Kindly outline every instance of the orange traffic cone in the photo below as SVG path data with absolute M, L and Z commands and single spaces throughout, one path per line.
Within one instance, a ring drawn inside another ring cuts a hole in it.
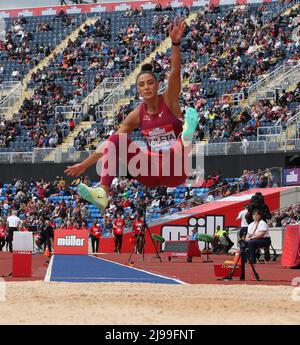
M 238 249 L 235 253 L 234 260 L 234 265 L 236 263 L 240 264 L 241 262 L 241 258 L 238 259 L 240 252 Z
M 50 253 L 49 249 L 47 245 L 44 253 L 44 254 L 46 257 L 50 257 L 51 255 L 51 251 Z

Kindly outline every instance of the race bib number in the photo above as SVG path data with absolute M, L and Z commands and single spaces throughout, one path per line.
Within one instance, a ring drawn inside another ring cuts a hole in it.
M 147 141 L 148 145 L 152 151 L 165 151 L 170 150 L 170 149 L 172 145 L 176 140 L 176 136 L 172 124 L 167 124 L 169 125 L 165 125 L 155 128 L 147 129 L 142 131 L 143 134 Z

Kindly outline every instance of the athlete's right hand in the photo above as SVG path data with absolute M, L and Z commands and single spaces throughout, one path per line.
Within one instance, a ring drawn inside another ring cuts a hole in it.
M 76 177 L 82 174 L 86 171 L 86 167 L 81 163 L 79 163 L 72 166 L 68 166 L 66 170 L 64 172 L 69 176 Z

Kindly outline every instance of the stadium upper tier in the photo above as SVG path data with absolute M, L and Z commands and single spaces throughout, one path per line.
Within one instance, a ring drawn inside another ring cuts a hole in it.
M 285 137 L 287 124 L 299 111 L 300 92 L 299 85 L 300 76 L 299 53 L 299 39 L 294 42 L 291 38 L 298 23 L 294 20 L 298 14 L 299 8 L 278 16 L 274 13 L 256 7 L 256 12 L 251 6 L 246 14 L 243 10 L 227 9 L 223 17 L 216 14 L 207 15 L 200 15 L 191 22 L 190 29 L 182 44 L 183 68 L 183 87 L 181 101 L 182 108 L 193 106 L 199 111 L 200 121 L 196 141 L 202 140 L 206 137 L 210 143 L 239 142 L 244 140 L 251 141 L 266 139 L 266 135 L 273 135 L 273 149 L 279 148 L 282 144 L 281 139 Z M 106 137 L 111 128 L 104 129 L 106 120 L 98 118 L 96 123 L 90 128 L 83 129 L 74 139 L 74 147 L 79 150 L 83 150 L 96 134 L 100 140 Z M 247 101 L 249 86 L 267 74 L 277 75 L 276 83 L 266 85 L 271 89 L 256 89 L 256 99 L 247 107 L 239 100 Z M 169 54 L 165 53 L 157 53 L 155 57 L 155 66 L 161 72 L 157 73 L 159 81 L 167 83 L 166 75 L 170 64 Z M 133 108 L 134 102 L 128 100 L 127 104 L 123 103 L 116 111 L 114 116 L 117 126 Z M 139 131 L 135 131 L 131 137 L 135 140 L 144 141 Z M 135 94 L 135 85 L 131 86 L 131 94 Z M 282 76 L 274 73 L 281 69 Z M 228 95 L 229 91 L 233 96 Z
M 87 95 L 107 77 L 125 77 L 131 73 L 131 64 L 137 65 L 166 38 L 166 27 L 177 13 L 186 13 L 186 9 L 180 8 L 175 11 L 159 12 L 148 10 L 134 17 L 126 17 L 126 12 L 101 13 L 94 23 L 85 26 L 72 40 L 67 35 L 84 22 L 88 15 L 84 14 L 70 16 L 71 23 L 66 24 L 62 18 L 47 16 L 25 19 L 29 22 L 22 24 L 21 34 L 11 34 L 12 40 L 20 40 L 27 30 L 48 30 L 44 32 L 34 32 L 32 38 L 27 43 L 33 53 L 26 58 L 24 62 L 36 61 L 35 38 L 44 37 L 39 43 L 50 48 L 50 52 L 63 38 L 68 41 L 65 49 L 52 55 L 47 65 L 33 73 L 28 84 L 31 95 L 24 99 L 23 103 L 13 120 L 4 120 L 0 126 L 0 151 L 5 152 L 12 151 L 27 152 L 35 148 L 57 147 L 71 131 L 70 122 L 62 113 L 57 117 L 56 107 L 61 106 L 79 107 Z M 199 129 L 198 138 L 203 138 L 209 132 L 217 130 L 218 125 L 217 121 L 233 121 L 239 124 L 238 111 L 227 111 L 230 106 L 225 106 L 221 96 L 230 92 L 242 92 L 246 95 L 248 86 L 288 59 L 299 60 L 299 42 L 292 42 L 291 38 L 295 25 L 292 20 L 298 13 L 299 7 L 287 15 L 283 14 L 287 5 L 277 3 L 254 4 L 241 7 L 221 6 L 218 13 L 201 13 L 192 21 L 182 45 L 184 84 L 182 102 L 183 109 L 193 104 L 206 119 L 218 104 L 222 112 Z M 169 51 L 165 54 L 158 51 L 155 57 L 158 67 L 157 71 L 159 80 L 165 83 L 169 65 Z M 111 128 L 105 126 L 106 119 L 98 115 L 97 121 L 92 126 L 97 128 L 98 140 L 105 138 Z M 126 116 L 130 107 L 124 106 L 120 114 L 116 108 L 119 122 Z M 126 95 L 132 97 L 135 90 L 134 85 L 129 85 Z M 293 107 L 297 110 L 298 101 L 297 96 L 293 101 Z M 25 73 L 21 67 L 19 78 Z M 4 71 L 11 71 L 10 67 L 5 66 Z M 76 125 L 82 119 L 74 119 Z M 44 54 L 40 52 L 39 59 L 43 58 Z M 112 124 L 118 126 L 118 120 Z M 229 135 L 234 129 L 229 128 Z M 0 53 L 8 54 L 6 50 Z M 86 145 L 80 145 L 81 150 Z M 101 100 L 97 105 L 101 107 Z

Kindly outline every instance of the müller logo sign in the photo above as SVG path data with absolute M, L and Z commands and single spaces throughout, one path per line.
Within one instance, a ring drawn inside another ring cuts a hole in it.
M 75 237 L 77 236 L 75 235 L 70 235 L 72 236 L 67 236 L 64 238 L 58 238 L 57 241 L 57 245 L 62 246 L 84 246 L 85 239 Z
M 55 254 L 76 254 L 88 255 L 88 231 L 72 229 L 69 230 L 65 229 L 54 230 L 54 250 Z

